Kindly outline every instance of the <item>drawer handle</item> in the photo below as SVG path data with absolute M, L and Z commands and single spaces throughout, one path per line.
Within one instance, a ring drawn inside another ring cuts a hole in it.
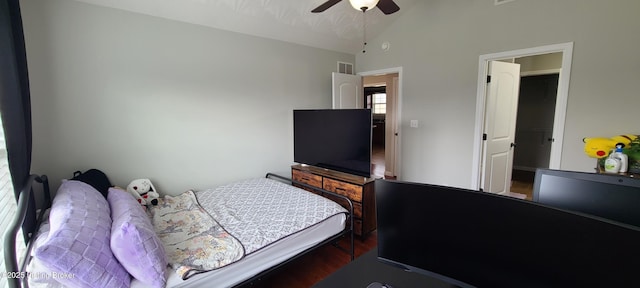
M 309 181 L 309 179 L 305 177 L 302 177 L 301 180 L 308 181 Z
M 346 189 L 338 187 L 336 187 L 336 190 L 341 191 L 346 191 Z

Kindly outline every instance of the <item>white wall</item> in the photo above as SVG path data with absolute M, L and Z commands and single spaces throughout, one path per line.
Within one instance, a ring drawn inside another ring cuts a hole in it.
M 640 134 L 637 111 L 640 106 L 640 96 L 637 84 L 640 74 L 640 18 L 636 16 L 640 8 L 640 1 L 632 0 L 598 1 L 560 0 L 515 1 L 494 7 L 493 0 L 432 0 L 419 2 L 391 25 L 380 36 L 370 40 L 367 54 L 356 54 L 356 66 L 359 72 L 403 66 L 402 127 L 402 151 L 401 168 L 403 180 L 470 187 L 471 181 L 478 61 L 480 55 L 574 41 L 573 57 L 561 169 L 593 172 L 595 160 L 584 155 L 582 138 L 588 136 L 613 136 L 619 134 Z M 390 41 L 391 49 L 385 52 L 378 48 L 385 41 Z M 419 128 L 408 128 L 411 119 L 419 120 Z
M 354 63 L 354 55 L 340 53 L 198 26 L 67 0 L 22 0 L 22 9 L 32 94 L 33 120 L 33 173 L 48 174 L 54 192 L 61 178 L 69 178 L 73 171 L 98 168 L 106 172 L 114 184 L 125 186 L 134 178 L 150 178 L 161 193 L 176 194 L 191 188 L 201 189 L 239 179 L 262 176 L 267 172 L 289 173 L 293 158 L 292 110 L 298 108 L 329 108 L 331 104 L 331 72 L 335 71 L 337 61 Z

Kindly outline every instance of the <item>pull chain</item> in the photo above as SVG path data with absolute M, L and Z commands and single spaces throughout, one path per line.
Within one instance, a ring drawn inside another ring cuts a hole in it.
M 362 53 L 366 53 L 366 44 L 367 46 L 366 37 L 366 13 L 367 7 L 362 7 L 361 9 L 363 12 L 363 18 L 362 16 L 363 22 L 363 48 Z

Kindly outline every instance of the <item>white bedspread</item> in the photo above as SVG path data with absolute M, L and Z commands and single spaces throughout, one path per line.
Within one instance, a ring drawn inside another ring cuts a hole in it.
M 202 207 L 227 231 L 241 242 L 245 248 L 246 255 L 254 252 L 280 239 L 316 224 L 336 214 L 347 213 L 345 209 L 336 203 L 325 198 L 289 185 L 274 180 L 263 178 L 258 178 L 238 182 L 211 189 L 196 192 L 197 199 Z

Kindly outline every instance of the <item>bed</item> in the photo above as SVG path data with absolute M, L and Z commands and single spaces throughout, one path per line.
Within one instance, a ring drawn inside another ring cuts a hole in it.
M 32 175 L 21 191 L 18 202 L 18 212 L 5 237 L 5 263 L 10 287 L 56 287 L 84 281 L 103 281 L 104 285 L 124 287 L 209 287 L 242 287 L 258 285 L 263 277 L 306 253 L 330 243 L 349 254 L 350 260 L 354 258 L 353 205 L 347 197 L 294 181 L 288 178 L 269 173 L 264 177 L 240 181 L 201 191 L 187 191 L 180 195 L 163 197 L 158 205 L 147 210 L 133 209 L 128 198 L 111 188 L 106 196 L 90 192 L 92 187 L 78 181 L 64 181 L 54 199 L 50 198 L 47 176 Z M 82 236 L 109 233 L 103 245 L 93 250 L 81 243 L 95 243 L 97 239 L 79 240 Z M 343 199 L 350 205 L 346 208 L 306 190 L 329 194 Z M 27 248 L 24 252 L 16 248 L 16 240 L 21 226 Z M 57 223 L 64 219 L 79 232 L 68 232 Z M 98 255 L 92 263 L 73 253 L 77 249 L 86 255 Z M 338 239 L 349 238 L 349 247 L 338 246 Z M 42 184 L 42 189 L 32 189 L 35 182 Z M 109 253 L 113 255 L 114 261 L 103 260 Z M 106 213 L 110 219 L 94 219 Z M 82 213 L 60 211 L 76 211 L 79 206 Z M 140 263 L 157 263 L 151 267 Z M 119 262 L 123 268 L 102 268 L 115 267 Z M 106 205 L 108 212 L 101 211 Z M 146 221 L 154 227 L 148 228 Z

